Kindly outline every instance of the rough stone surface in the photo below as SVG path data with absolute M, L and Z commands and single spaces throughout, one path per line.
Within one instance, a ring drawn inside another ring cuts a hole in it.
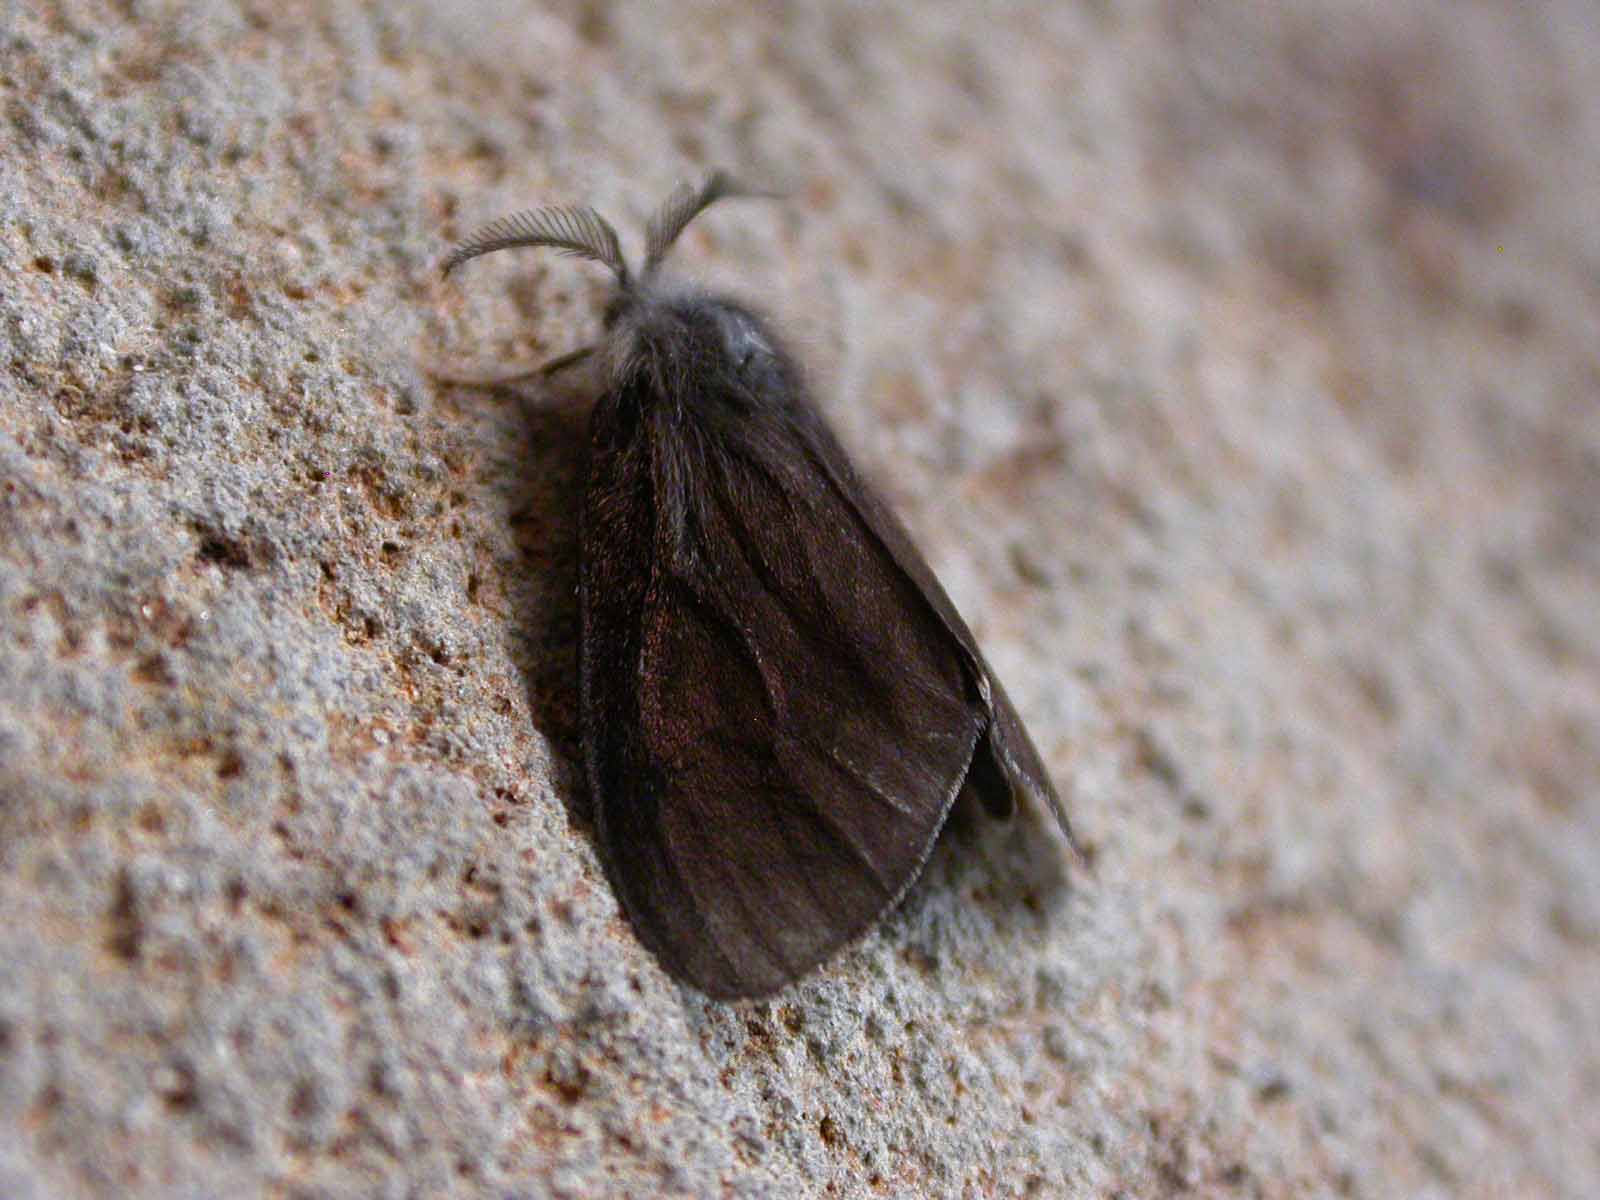
M 0 1195 L 18 1197 L 1357 1195 L 1600 1195 L 1600 224 L 1600 28 L 1591 3 L 675 5 L 3 0 L 0 43 Z M 688 235 L 679 265 L 762 301 L 794 331 L 844 439 L 904 511 L 1036 732 L 1095 856 L 1084 872 L 1039 819 L 953 828 L 902 910 L 827 970 L 768 1004 L 711 1004 L 666 979 L 619 914 L 597 859 L 577 760 L 574 593 L 582 380 L 562 408 L 432 385 L 418 360 L 541 357 L 593 330 L 601 280 L 557 256 L 499 255 L 440 283 L 441 250 L 475 223 L 539 201 L 590 200 L 629 230 L 676 178 L 716 163 L 790 190 L 787 204 L 727 206 Z

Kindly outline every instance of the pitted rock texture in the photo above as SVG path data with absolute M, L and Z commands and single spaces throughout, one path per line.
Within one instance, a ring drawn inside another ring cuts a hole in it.
M 1594 351 L 1600 320 L 1600 32 L 1589 0 L 1510 5 L 686 5 L 6 1 L 0 26 L 0 1196 L 13 1197 L 1600 1195 L 1600 373 Z M 906 904 L 862 945 L 770 1003 L 715 1004 L 673 984 L 636 942 L 607 885 L 589 824 L 576 711 L 576 515 L 588 381 L 483 394 L 436 385 L 420 364 L 543 358 L 594 334 L 604 279 L 554 254 L 497 255 L 440 281 L 445 248 L 477 223 L 540 202 L 594 203 L 629 234 L 674 181 L 716 165 L 787 193 L 783 203 L 729 203 L 689 231 L 676 265 L 765 306 L 791 333 L 845 442 L 905 515 L 1026 717 L 1094 854 L 1084 870 L 1038 815 L 951 828 Z

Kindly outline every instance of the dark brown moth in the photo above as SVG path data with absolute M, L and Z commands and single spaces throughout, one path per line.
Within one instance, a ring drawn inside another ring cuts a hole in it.
M 717 998 L 762 997 L 794 981 L 867 932 L 915 881 L 960 789 L 968 786 L 993 816 L 1008 817 L 1024 795 L 1048 806 L 1071 842 L 1069 822 L 1039 755 L 967 628 L 901 524 L 861 479 L 813 405 L 799 369 L 768 325 L 743 304 L 671 284 L 659 277 L 662 260 L 688 223 L 719 198 L 746 193 L 720 172 L 697 189 L 680 186 L 648 223 L 643 271 L 630 272 L 613 226 L 590 208 L 534 209 L 484 226 L 448 255 L 445 273 L 474 257 L 515 246 L 548 246 L 604 264 L 617 278 L 601 344 L 565 356 L 539 370 L 543 374 L 596 353 L 605 387 L 590 416 L 587 478 L 581 518 L 582 734 L 601 847 L 622 905 L 641 939 L 672 975 Z

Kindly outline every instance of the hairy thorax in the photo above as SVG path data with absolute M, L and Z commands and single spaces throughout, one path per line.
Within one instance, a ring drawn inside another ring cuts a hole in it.
M 630 391 L 630 383 L 644 383 L 646 392 L 683 408 L 686 416 L 710 406 L 723 405 L 746 411 L 775 388 L 787 392 L 795 371 L 760 318 L 737 302 L 678 287 L 647 286 L 618 295 L 607 309 L 602 368 L 609 391 Z

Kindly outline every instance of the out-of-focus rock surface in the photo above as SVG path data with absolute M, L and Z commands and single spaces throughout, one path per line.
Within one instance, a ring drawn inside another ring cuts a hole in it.
M 1520 5 L 553 5 L 5 1 L 0 17 L 0 1196 L 439 1196 L 1600 1195 L 1600 295 L 1600 32 L 1590 0 Z M 630 233 L 674 179 L 712 164 L 790 190 L 784 205 L 728 204 L 687 236 L 678 265 L 761 301 L 792 330 L 844 439 L 905 513 L 1029 720 L 1096 860 L 1079 870 L 1040 820 L 953 829 L 900 913 L 825 971 L 768 1004 L 711 1004 L 666 979 L 620 916 L 595 854 L 578 757 L 574 595 L 582 414 L 430 384 L 418 356 L 500 360 L 557 353 L 594 332 L 601 278 L 553 255 L 502 255 L 438 281 L 441 250 L 475 223 L 539 201 L 592 201 Z

